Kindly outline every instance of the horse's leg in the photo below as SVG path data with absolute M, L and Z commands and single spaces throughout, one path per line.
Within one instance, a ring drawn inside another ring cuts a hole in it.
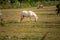
M 35 23 L 37 21 L 35 18 Z
M 30 17 L 30 21 L 33 21 L 31 19 L 31 15 Z
M 37 17 L 35 17 L 35 22 L 37 22 Z
M 25 16 L 21 16 L 21 18 L 20 22 L 22 22 L 22 21 L 24 17 Z

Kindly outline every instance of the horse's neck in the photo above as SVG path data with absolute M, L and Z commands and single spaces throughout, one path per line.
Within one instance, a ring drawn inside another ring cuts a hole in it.
M 33 16 L 36 17 L 37 16 L 34 12 Z

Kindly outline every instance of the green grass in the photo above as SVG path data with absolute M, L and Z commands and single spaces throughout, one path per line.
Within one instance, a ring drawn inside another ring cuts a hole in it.
M 24 9 L 4 9 L 4 10 L 2 10 L 2 13 L 5 14 L 2 16 L 3 17 L 4 21 L 2 21 L 4 25 L 4 26 L 0 26 L 0 40 L 59 40 L 60 39 L 60 31 L 59 30 L 60 30 L 60 14 L 59 15 L 56 15 L 56 13 L 55 12 L 52 14 L 52 13 L 50 13 L 52 9 L 50 10 L 49 13 L 47 13 L 48 11 L 46 11 L 48 8 L 41 8 L 41 9 L 36 9 L 36 8 L 24 8 Z M 29 18 L 24 18 L 24 20 L 21 23 L 18 22 L 20 16 L 20 13 L 22 10 L 32 10 L 33 11 L 36 12 L 37 15 L 38 15 L 39 18 L 37 22 L 34 22 L 34 19 L 33 18 L 31 19 L 32 21 L 31 22 Z M 41 11 L 40 10 L 43 9 L 42 11 L 46 13 L 41 13 Z M 46 9 L 46 10 L 45 9 Z M 45 11 L 44 10 L 45 10 Z M 53 10 L 54 11 L 54 10 Z M 1 22 L 0 22 L 1 23 Z M 0 25 L 1 25 L 1 24 Z M 48 33 L 47 33 L 48 32 Z

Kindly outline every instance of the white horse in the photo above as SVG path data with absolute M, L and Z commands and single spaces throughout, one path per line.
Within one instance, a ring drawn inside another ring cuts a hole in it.
M 35 22 L 36 22 L 38 18 L 36 14 L 32 11 L 22 11 L 21 14 L 21 21 L 22 21 L 24 17 L 30 17 L 31 18 L 33 16 L 35 20 Z

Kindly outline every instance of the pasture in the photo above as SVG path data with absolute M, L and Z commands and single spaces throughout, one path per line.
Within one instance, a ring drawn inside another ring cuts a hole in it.
M 2 19 L 3 17 L 3 20 L 4 26 L 0 26 L 0 40 L 60 40 L 60 14 L 58 15 L 56 15 L 56 13 L 55 8 L 56 10 L 55 6 L 48 6 L 50 7 L 46 7 L 38 9 L 36 7 L 30 8 L 14 9 L 4 9 L 0 10 L 3 14 Z M 18 18 L 20 18 L 20 14 L 22 10 L 31 10 L 35 12 L 38 16 L 38 21 L 36 22 L 34 22 L 33 16 L 31 20 L 30 22 L 30 19 L 28 17 L 23 19 L 22 23 L 17 22 L 21 19 Z

